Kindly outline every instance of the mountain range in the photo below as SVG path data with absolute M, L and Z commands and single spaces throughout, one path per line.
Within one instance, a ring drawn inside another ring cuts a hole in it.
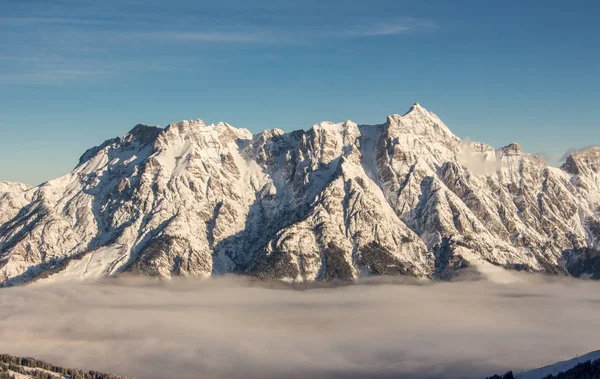
M 139 124 L 123 137 L 114 138 L 86 151 L 70 173 L 35 187 L 19 183 L 0 182 L 0 282 L 4 287 L 38 280 L 53 281 L 94 279 L 125 273 L 169 278 L 175 276 L 207 277 L 232 273 L 291 282 L 349 280 L 372 275 L 400 275 L 446 280 L 468 266 L 482 272 L 498 268 L 600 279 L 600 146 L 570 154 L 561 167 L 550 167 L 543 159 L 523 151 L 516 142 L 498 149 L 482 143 L 461 140 L 433 113 L 415 103 L 405 115 L 391 115 L 380 125 L 322 122 L 309 129 L 287 133 L 277 128 L 256 134 L 224 123 L 208 126 L 201 120 L 183 121 L 163 127 Z

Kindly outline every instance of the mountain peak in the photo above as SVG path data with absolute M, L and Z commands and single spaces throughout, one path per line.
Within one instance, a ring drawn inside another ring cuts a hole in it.
M 562 167 L 566 171 L 577 176 L 583 173 L 589 173 L 590 171 L 596 173 L 600 172 L 600 146 L 592 146 L 581 150 L 573 152 L 567 156 L 566 160 Z
M 125 138 L 130 137 L 144 143 L 151 142 L 155 140 L 158 135 L 163 129 L 157 126 L 151 126 L 140 123 L 133 128 L 128 132 Z
M 522 152 L 522 148 L 521 147 L 518 143 L 514 142 L 513 142 L 501 148 L 502 152 L 506 155 L 518 155 Z
M 177 128 L 180 130 L 184 129 L 184 128 L 197 126 L 201 127 L 205 127 L 206 125 L 203 120 L 202 120 L 198 118 L 194 120 L 182 120 L 174 124 L 170 124 L 166 127 L 169 128 Z
M 415 112 L 425 114 L 429 114 L 430 112 L 428 111 L 417 102 L 415 102 L 409 109 L 406 113 L 402 115 L 402 117 L 406 116 Z
M 387 117 L 386 126 L 397 129 L 405 133 L 423 136 L 439 141 L 443 140 L 448 141 L 450 140 L 458 142 L 459 138 L 455 136 L 447 126 L 440 120 L 438 116 L 424 108 L 418 103 L 414 103 L 404 115 L 394 114 Z

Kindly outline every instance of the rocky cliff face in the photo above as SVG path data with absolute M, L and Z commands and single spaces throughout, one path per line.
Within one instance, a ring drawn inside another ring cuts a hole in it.
M 391 115 L 383 125 L 359 126 L 352 122 L 317 124 L 307 131 L 285 133 L 277 128 L 257 134 L 222 123 L 206 126 L 201 120 L 184 121 L 161 128 L 139 124 L 122 138 L 111 139 L 84 153 L 73 172 L 34 188 L 14 183 L 0 183 L 0 282 L 6 286 L 34 280 L 74 280 L 114 275 L 121 271 L 167 278 L 177 275 L 203 277 L 233 272 L 295 282 L 354 278 L 367 275 L 406 275 L 431 278 L 448 278 L 457 268 L 482 262 L 527 271 L 565 274 L 576 264 L 576 274 L 591 277 L 597 265 L 594 252 L 600 249 L 600 147 L 571 155 L 562 168 L 555 168 L 522 151 L 517 143 L 497 150 L 485 144 L 460 141 L 436 115 L 416 104 L 404 115 Z

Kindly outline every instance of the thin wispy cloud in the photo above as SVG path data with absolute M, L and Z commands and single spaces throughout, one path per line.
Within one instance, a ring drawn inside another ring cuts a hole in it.
M 356 28 L 349 30 L 342 34 L 342 36 L 350 37 L 354 36 L 359 37 L 365 37 L 388 36 L 412 33 L 418 32 L 431 31 L 438 28 L 436 24 L 428 20 L 424 20 L 411 18 L 403 18 L 398 20 L 383 22 L 375 22 L 371 24 L 366 24 Z
M 99 79 L 101 77 L 108 74 L 108 72 L 100 70 L 88 70 L 81 68 L 39 68 L 41 69 L 32 70 L 28 72 L 23 72 L 17 76 L 13 74 L 0 74 L 0 83 L 9 84 L 27 84 L 32 85 L 36 84 L 49 85 L 60 85 L 75 82 L 79 82 Z
M 118 80 L 120 76 L 137 71 L 141 67 L 138 61 L 93 60 L 70 59 L 63 57 L 42 57 L 44 56 L 32 56 L 20 57 L 10 56 L 0 57 L 0 65 L 3 61 L 16 67 L 12 71 L 0 73 L 0 83 L 7 85 L 45 85 L 58 86 L 79 83 L 92 83 L 102 80 Z M 144 70 L 160 72 L 172 69 L 175 65 L 164 62 L 144 62 Z
M 340 27 L 302 28 L 291 30 L 284 28 L 266 28 L 258 29 L 250 26 L 246 29 L 230 30 L 222 30 L 158 31 L 146 33 L 133 33 L 136 38 L 180 42 L 213 42 L 264 43 L 286 45 L 303 44 L 308 42 L 315 43 L 362 37 L 368 37 L 389 36 L 420 32 L 436 28 L 435 24 L 423 21 L 419 22 L 412 20 L 383 23 L 367 24 L 340 31 Z M 121 33 L 125 35 L 129 33 L 125 32 Z
M 0 17 L 0 23 L 6 27 L 9 26 L 15 27 L 35 25 L 37 26 L 48 25 L 102 25 L 117 24 L 113 21 L 104 19 L 77 18 L 75 17 Z
M 194 42 L 271 42 L 278 41 L 267 33 L 256 32 L 252 30 L 245 31 L 172 31 L 141 33 L 136 33 L 137 36 L 146 38 L 159 39 L 167 41 Z
M 65 61 L 65 58 L 55 57 L 44 56 L 30 55 L 0 55 L 0 62 L 4 61 L 5 62 L 56 62 Z
M 224 7 L 214 6 L 210 9 L 190 7 L 187 13 L 173 12 L 161 14 L 161 2 L 152 2 L 143 7 L 131 1 L 110 3 L 90 2 L 50 1 L 48 6 L 31 13 L 27 4 L 17 5 L 0 17 L 0 47 L 3 51 L 0 61 L 0 83 L 13 85 L 24 84 L 57 85 L 85 81 L 105 81 L 109 78 L 117 78 L 130 72 L 122 66 L 135 66 L 137 70 L 153 71 L 153 64 L 165 65 L 172 71 L 183 65 L 175 61 L 189 61 L 187 49 L 225 48 L 237 45 L 252 48 L 270 49 L 269 54 L 278 54 L 278 49 L 299 46 L 352 43 L 353 39 L 408 35 L 432 30 L 436 27 L 432 21 L 408 17 L 390 19 L 360 18 L 355 14 L 320 22 L 321 15 L 315 14 L 316 18 L 288 17 L 293 8 L 267 7 L 258 3 L 251 5 L 233 2 L 234 8 L 227 18 L 218 18 Z M 256 12 L 249 16 L 247 11 L 249 6 Z M 114 59 L 119 59 L 122 64 L 115 64 Z

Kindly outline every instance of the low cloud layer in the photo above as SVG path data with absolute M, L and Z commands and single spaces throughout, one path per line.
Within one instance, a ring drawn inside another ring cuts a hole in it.
M 18 355 L 35 356 L 61 365 L 100 370 L 144 378 L 323 378 L 327 377 L 354 378 L 450 378 L 481 377 L 510 369 L 533 368 L 600 348 L 597 331 L 597 316 L 600 312 L 600 283 L 571 280 L 550 281 L 530 276 L 523 284 L 500 285 L 479 281 L 419 285 L 373 281 L 361 285 L 295 290 L 276 285 L 265 287 L 237 278 L 159 283 L 147 280 L 115 280 L 99 284 L 36 285 L 0 290 L 0 351 Z

